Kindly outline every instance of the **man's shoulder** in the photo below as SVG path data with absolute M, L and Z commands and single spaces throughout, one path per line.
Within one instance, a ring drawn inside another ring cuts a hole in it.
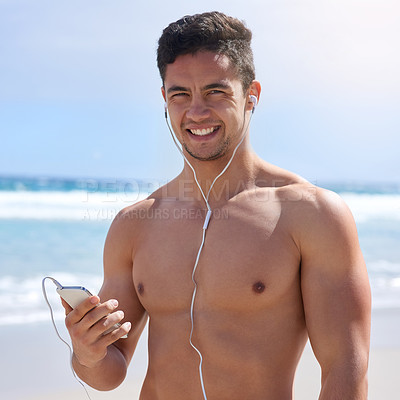
M 279 189 L 281 192 L 279 195 L 282 206 L 283 213 L 290 222 L 296 237 L 309 240 L 311 239 L 317 243 L 325 237 L 339 237 L 350 231 L 354 231 L 355 225 L 353 216 L 349 208 L 342 198 L 336 193 L 324 188 L 319 187 L 308 182 L 295 182 Z
M 309 217 L 328 218 L 330 217 L 347 215 L 349 210 L 343 199 L 336 193 L 327 189 L 317 186 L 305 180 L 301 179 L 297 181 L 293 181 L 281 187 L 277 188 L 277 195 L 280 201 L 290 209 L 292 209 L 300 215 L 307 218 Z
M 272 198 L 280 203 L 282 212 L 289 217 L 291 221 L 309 225 L 329 221 L 353 218 L 346 204 L 338 194 L 327 189 L 317 186 L 301 176 L 295 173 L 263 161 L 258 176 L 259 188 L 266 189 L 266 198 L 271 199 L 271 193 L 275 193 Z
M 159 207 L 162 202 L 170 202 L 172 198 L 171 195 L 172 190 L 171 186 L 175 185 L 175 180 L 163 185 L 150 194 L 145 198 L 134 203 L 120 210 L 113 221 L 113 225 L 116 225 L 120 227 L 127 226 L 131 228 L 136 225 L 141 221 L 146 220 L 153 213 L 155 209 Z
M 311 212 L 317 212 L 324 213 L 342 207 L 346 207 L 344 202 L 338 194 L 327 189 L 317 186 L 301 176 L 295 173 L 267 163 L 265 163 L 265 167 L 261 176 L 261 181 L 264 180 L 265 186 L 274 188 L 276 192 L 277 200 L 296 208 L 298 207 Z
M 148 198 L 138 201 L 133 204 L 126 207 L 119 211 L 114 220 L 113 223 L 123 224 L 130 221 L 132 222 L 136 220 L 140 219 L 141 215 L 145 213 L 150 209 L 154 203 L 154 199 L 150 196 L 146 197 Z
M 289 205 L 303 206 L 303 203 L 308 203 L 314 201 L 320 188 L 311 183 L 301 176 L 295 173 L 265 162 L 260 174 L 257 179 L 257 185 L 261 188 L 265 188 L 269 191 L 272 189 L 275 194 L 276 200 Z

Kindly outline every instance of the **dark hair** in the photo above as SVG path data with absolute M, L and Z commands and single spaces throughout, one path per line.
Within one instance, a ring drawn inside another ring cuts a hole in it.
M 172 64 L 179 55 L 194 54 L 200 51 L 209 51 L 224 55 L 228 57 L 232 66 L 236 69 L 238 76 L 242 83 L 243 91 L 247 90 L 251 83 L 255 78 L 255 72 L 251 42 L 252 34 L 245 24 L 237 19 L 218 12 L 209 12 L 190 16 L 186 16 L 171 24 L 165 28 L 158 42 L 157 59 L 157 63 L 163 84 L 165 79 L 166 69 L 168 64 Z

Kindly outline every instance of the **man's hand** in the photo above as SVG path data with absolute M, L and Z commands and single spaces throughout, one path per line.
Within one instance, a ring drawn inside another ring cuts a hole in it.
M 131 328 L 130 322 L 126 322 L 118 328 L 107 334 L 103 334 L 114 325 L 120 322 L 124 317 L 123 310 L 116 311 L 118 304 L 117 300 L 109 300 L 101 304 L 99 296 L 92 296 L 80 303 L 74 310 L 62 299 L 62 304 L 66 312 L 66 318 L 65 323 L 70 335 L 76 360 L 82 365 L 88 368 L 92 368 L 99 364 L 107 355 L 107 347 L 128 333 Z

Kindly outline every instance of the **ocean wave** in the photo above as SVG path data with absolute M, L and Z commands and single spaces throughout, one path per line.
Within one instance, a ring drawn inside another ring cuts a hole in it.
M 376 220 L 380 219 L 387 220 L 393 220 L 400 221 L 400 195 L 396 194 L 366 194 L 342 193 L 340 195 L 352 211 L 354 217 L 357 222 L 365 222 L 371 220 Z
M 9 275 L 0 278 L 0 304 L 2 304 L 0 312 L 0 325 L 12 325 L 26 323 L 33 323 L 45 321 L 50 321 L 50 312 L 44 298 L 42 290 L 42 276 L 36 276 L 24 279 Z M 70 285 L 73 286 L 84 286 L 94 294 L 98 292 L 102 283 L 102 278 L 100 275 L 78 274 L 73 274 L 65 272 L 57 272 L 52 276 L 64 286 Z M 49 301 L 52 306 L 56 320 L 62 320 L 65 315 L 58 295 L 52 282 L 47 280 L 45 284 L 47 294 Z
M 84 191 L 79 191 L 61 192 L 51 191 L 47 192 L 43 191 L 35 192 L 2 191 L 0 194 L 0 219 L 24 219 L 47 220 L 112 220 L 121 209 L 130 205 L 147 197 L 148 193 L 127 192 L 107 193 L 92 193 Z
M 381 259 L 379 260 L 367 261 L 367 267 L 370 280 L 372 295 L 372 303 L 374 309 L 387 308 L 400 308 L 400 262 L 389 262 L 391 261 Z
M 92 192 L 76 190 L 72 191 L 0 191 L 0 219 L 25 219 L 48 220 L 112 220 L 121 209 L 147 197 L 151 193 L 122 191 L 112 192 Z M 367 194 L 341 193 L 341 196 L 349 206 L 357 222 L 363 222 L 380 219 L 400 221 L 400 194 Z
M 0 326 L 13 325 L 50 321 L 50 313 L 44 298 L 41 287 L 43 276 L 36 276 L 24 278 L 9 275 L 0 277 L 0 302 L 2 306 L 0 312 Z M 372 303 L 373 309 L 390 308 L 400 308 L 400 264 L 381 260 L 374 262 L 367 263 L 370 278 L 372 293 Z M 94 294 L 99 292 L 102 282 L 102 276 L 98 274 L 71 273 L 59 271 L 51 275 L 63 285 L 84 286 Z M 56 321 L 62 321 L 65 316 L 59 297 L 52 282 L 48 280 L 45 285 L 48 298 L 53 310 Z

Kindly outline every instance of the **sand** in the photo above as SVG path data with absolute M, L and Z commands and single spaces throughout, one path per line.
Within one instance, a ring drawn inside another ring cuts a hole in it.
M 63 400 L 87 400 L 86 394 L 81 386 L 75 381 L 69 368 L 69 356 L 68 349 L 57 338 L 50 323 L 40 323 L 35 324 L 0 327 L 1 352 L 0 367 L 2 386 L 2 398 L 9 400 L 48 400 L 52 399 Z M 398 390 L 400 355 L 400 309 L 387 309 L 373 311 L 373 318 L 369 375 L 369 400 L 393 400 L 399 397 Z M 110 392 L 99 392 L 89 388 L 91 400 L 137 400 L 146 369 L 147 361 L 146 338 L 142 336 L 125 382 L 117 389 Z M 319 367 L 312 353 L 311 347 L 307 344 L 298 368 L 295 381 L 295 400 L 307 400 L 318 399 L 320 374 Z

